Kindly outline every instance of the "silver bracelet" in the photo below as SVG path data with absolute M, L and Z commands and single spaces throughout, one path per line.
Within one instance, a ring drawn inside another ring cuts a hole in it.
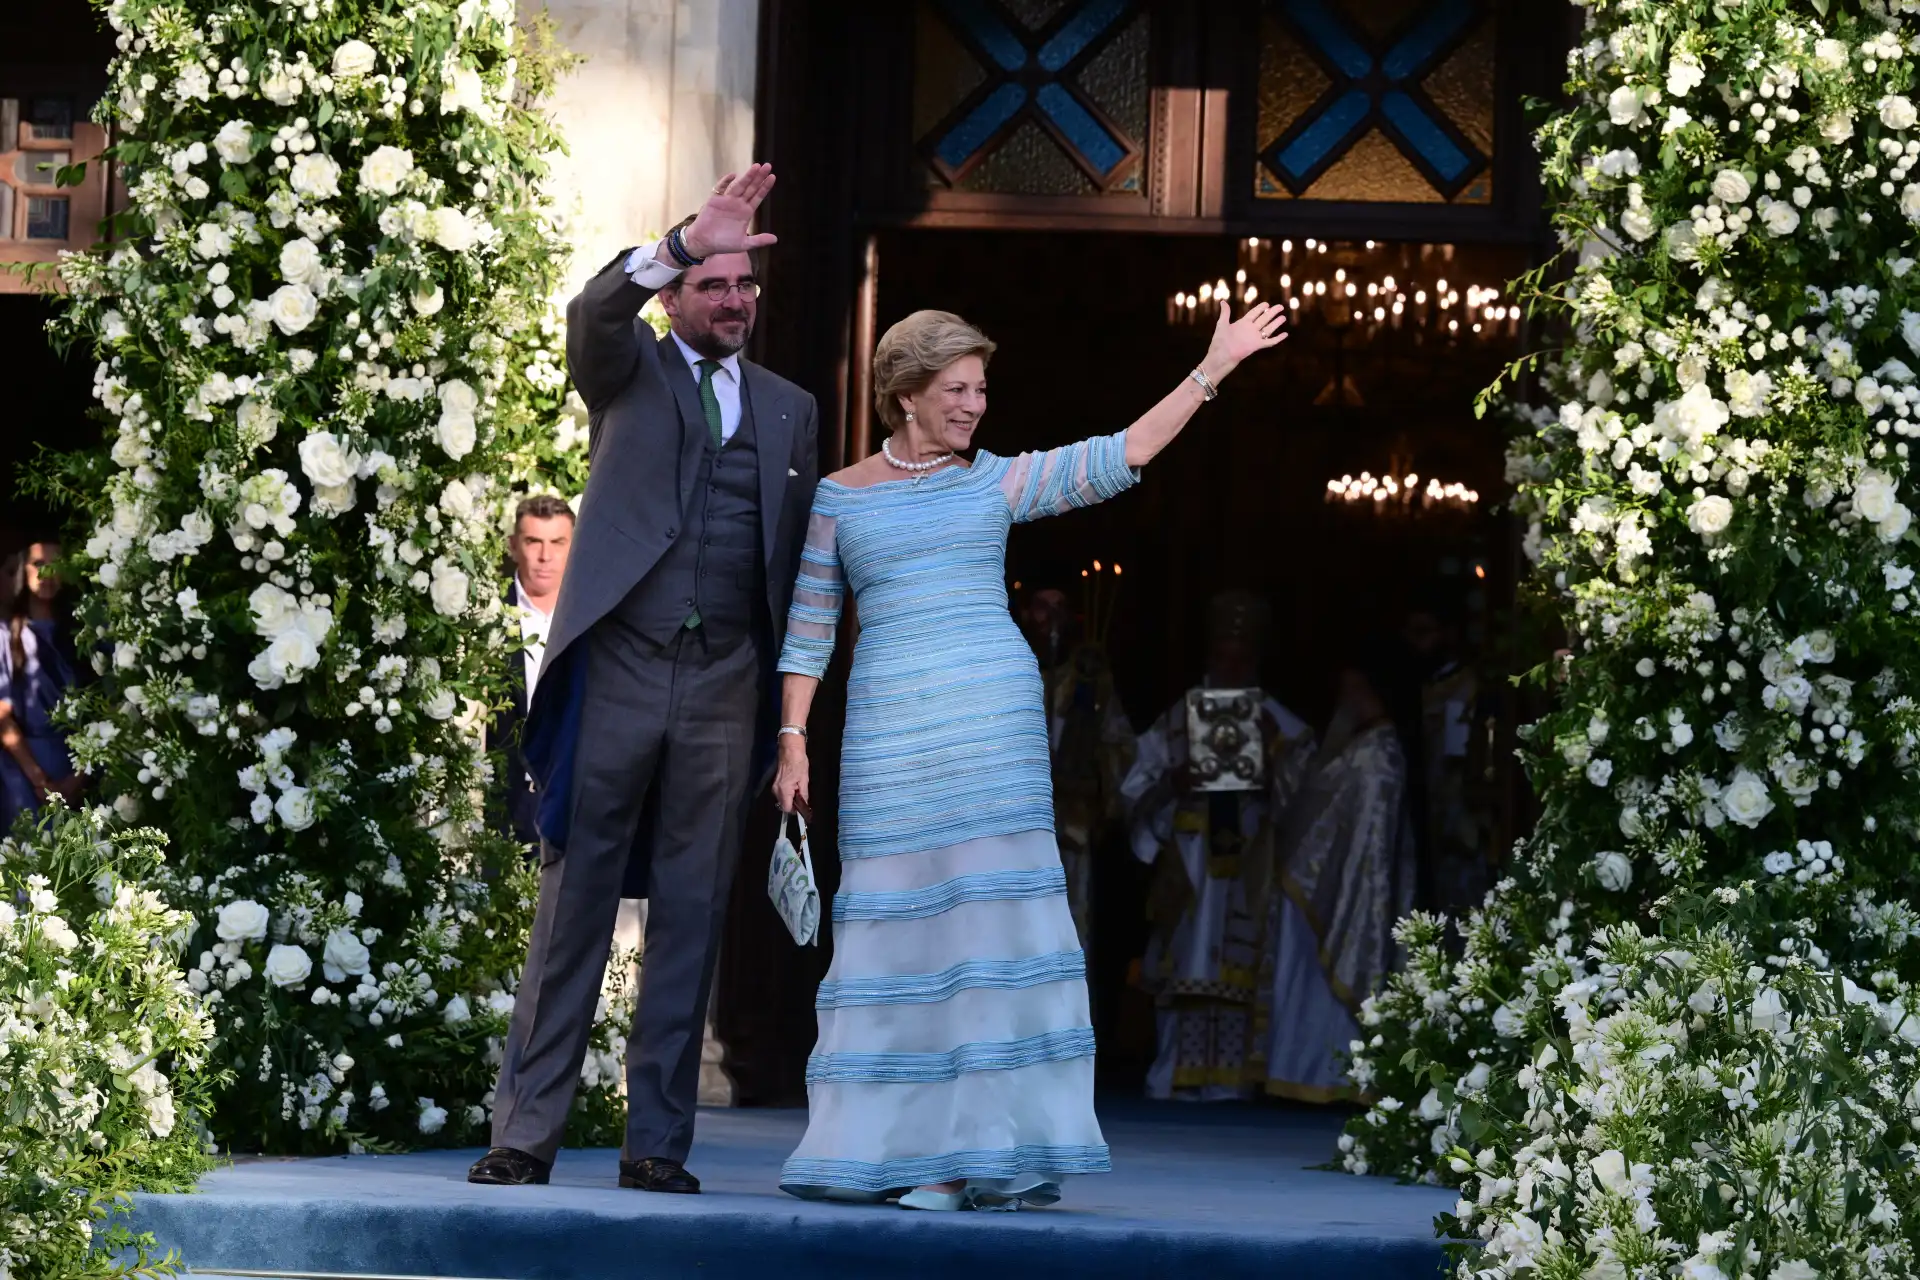
M 1216 386 L 1199 367 L 1195 367 L 1188 376 L 1197 383 L 1203 391 L 1204 399 L 1209 402 L 1215 400 L 1218 394 Z
M 776 736 L 795 735 L 805 740 L 808 736 L 805 726 L 784 725 L 779 728 Z

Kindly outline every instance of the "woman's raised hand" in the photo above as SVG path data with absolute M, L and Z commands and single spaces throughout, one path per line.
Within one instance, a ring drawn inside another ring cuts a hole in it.
M 724 253 L 737 253 L 774 244 L 778 237 L 767 233 L 751 234 L 749 229 L 756 211 L 773 187 L 775 180 L 770 164 L 756 163 L 740 174 L 728 174 L 717 182 L 712 193 L 683 234 L 688 251 L 701 258 Z
M 1204 366 L 1210 376 L 1222 377 L 1250 355 L 1277 345 L 1285 340 L 1286 310 L 1261 301 L 1245 311 L 1238 320 L 1230 319 L 1228 305 L 1222 303 Z

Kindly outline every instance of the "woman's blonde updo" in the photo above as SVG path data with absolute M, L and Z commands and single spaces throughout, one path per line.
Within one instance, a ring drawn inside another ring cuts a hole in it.
M 968 355 L 978 356 L 986 364 L 997 345 L 960 316 L 944 311 L 924 310 L 913 313 L 888 329 L 878 343 L 873 360 L 873 394 L 877 412 L 890 431 L 899 432 L 906 423 L 899 399 L 926 390 L 941 371 Z

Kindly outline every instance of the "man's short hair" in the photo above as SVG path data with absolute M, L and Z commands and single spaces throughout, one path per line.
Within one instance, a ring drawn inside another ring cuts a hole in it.
M 541 494 L 527 496 L 518 503 L 515 513 L 514 528 L 518 532 L 521 521 L 527 518 L 546 519 L 564 516 L 571 522 L 575 520 L 575 514 L 566 500 L 551 494 Z

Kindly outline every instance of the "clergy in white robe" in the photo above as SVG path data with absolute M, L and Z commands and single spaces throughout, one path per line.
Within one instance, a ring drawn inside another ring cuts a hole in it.
M 1303 778 L 1314 749 L 1311 727 L 1270 696 L 1263 696 L 1261 718 L 1266 776 L 1258 790 L 1203 792 L 1191 786 L 1187 700 L 1184 695 L 1138 739 L 1135 763 L 1121 789 L 1129 810 L 1130 844 L 1137 858 L 1156 867 L 1149 911 L 1154 926 L 1141 971 L 1142 987 L 1155 998 L 1157 1046 L 1145 1087 L 1149 1097 L 1212 1101 L 1244 1098 L 1257 1089 L 1260 1078 L 1252 1072 L 1255 1009 L 1266 917 L 1260 887 L 1271 880 L 1272 833 L 1269 826 Z M 1235 593 L 1214 602 L 1207 687 L 1256 688 L 1262 610 L 1253 598 Z
M 1415 847 L 1407 796 L 1407 766 L 1390 709 L 1396 676 L 1390 662 L 1364 660 L 1342 673 L 1339 703 L 1304 785 L 1291 798 L 1279 831 L 1274 891 L 1267 895 L 1267 927 L 1258 1001 L 1256 1053 L 1269 1094 L 1318 1103 L 1353 1096 L 1342 1056 L 1359 1037 L 1358 1008 L 1399 961 L 1392 927 L 1414 904 Z

